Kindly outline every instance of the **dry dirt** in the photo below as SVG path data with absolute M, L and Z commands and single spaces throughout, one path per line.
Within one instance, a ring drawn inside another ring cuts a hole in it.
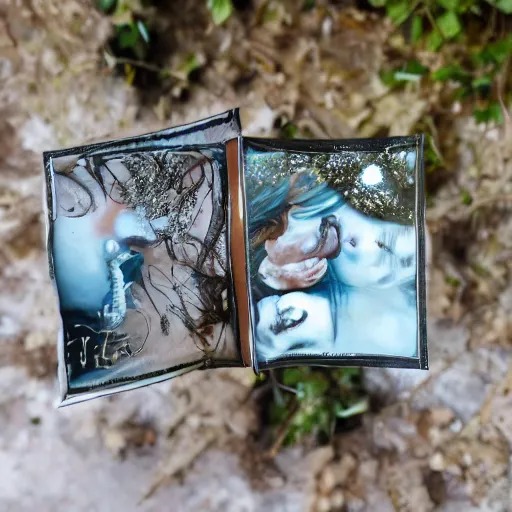
M 13 0 L 0 3 L 0 396 L 0 511 L 161 511 L 329 511 L 512 511 L 512 285 L 510 278 L 512 255 L 512 129 L 476 126 L 470 118 L 458 117 L 451 132 L 455 157 L 450 178 L 438 192 L 428 213 L 432 244 L 429 295 L 430 372 L 368 369 L 364 374 L 368 390 L 382 404 L 379 411 L 365 416 L 362 428 L 336 437 L 331 445 L 315 449 L 298 447 L 282 451 L 273 462 L 264 460 L 258 439 L 259 417 L 250 391 L 254 380 L 249 370 L 222 370 L 192 374 L 170 382 L 59 410 L 54 408 L 57 395 L 55 377 L 56 303 L 48 277 L 43 241 L 41 151 L 179 124 L 239 105 L 246 107 L 246 133 L 276 136 L 276 122 L 291 120 L 301 129 L 316 137 L 344 137 L 410 133 L 432 100 L 412 84 L 400 93 L 387 90 L 377 78 L 391 27 L 381 19 L 338 5 L 298 14 L 286 3 L 275 3 L 274 19 L 263 23 L 258 10 L 238 14 L 222 28 L 210 27 L 204 2 L 188 2 L 177 17 L 171 6 L 159 22 L 175 46 L 168 63 L 173 67 L 183 52 L 200 51 L 206 63 L 197 83 L 180 82 L 159 97 L 145 96 L 105 69 L 100 51 L 109 35 L 110 23 L 82 0 Z M 468 189 L 475 199 L 470 207 L 461 204 L 460 193 Z

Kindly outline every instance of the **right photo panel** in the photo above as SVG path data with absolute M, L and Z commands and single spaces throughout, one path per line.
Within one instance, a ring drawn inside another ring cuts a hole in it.
M 355 359 L 379 366 L 379 359 L 395 358 L 394 366 L 419 366 L 420 348 L 418 328 L 416 191 L 418 164 L 418 138 L 408 138 L 345 142 L 341 149 L 336 143 L 297 141 L 265 141 L 247 138 L 244 142 L 244 171 L 249 243 L 249 283 L 253 324 L 253 338 L 258 365 L 264 367 L 273 363 L 309 359 L 348 364 Z

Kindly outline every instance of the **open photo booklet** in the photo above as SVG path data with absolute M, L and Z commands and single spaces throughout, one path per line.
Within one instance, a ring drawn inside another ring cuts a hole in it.
M 344 140 L 280 140 L 243 137 L 237 109 L 201 121 L 137 137 L 44 153 L 49 270 L 56 289 L 62 322 L 58 345 L 61 406 L 149 384 L 193 370 L 217 367 L 252 367 L 255 371 L 297 365 L 427 368 L 425 278 L 425 243 L 422 136 Z

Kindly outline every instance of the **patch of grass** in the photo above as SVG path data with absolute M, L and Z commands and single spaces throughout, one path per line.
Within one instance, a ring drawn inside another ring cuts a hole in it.
M 151 62 L 151 48 L 153 41 L 153 35 L 149 21 L 143 6 L 138 0 L 97 0 L 97 8 L 110 17 L 113 27 L 113 35 L 104 51 L 104 57 L 108 68 L 115 70 L 125 75 L 127 82 L 131 84 L 140 76 L 142 70 L 147 73 L 158 73 L 158 67 Z
M 447 276 L 446 275 L 445 280 L 446 283 L 454 288 L 459 288 L 461 284 L 460 280 L 452 276 Z
M 405 36 L 407 45 L 401 62 L 382 72 L 383 83 L 391 87 L 400 87 L 409 82 L 421 83 L 426 90 L 434 88 L 436 83 L 443 85 L 452 101 L 460 101 L 471 104 L 474 117 L 478 123 L 503 123 L 502 101 L 510 98 L 510 77 L 506 75 L 507 62 L 512 56 L 512 36 L 510 32 L 512 7 L 512 0 L 495 1 L 489 0 L 370 0 L 370 4 L 378 8 L 384 8 L 387 15 Z M 436 60 L 436 65 L 430 68 L 410 56 L 423 51 L 439 54 L 441 58 Z
M 370 4 L 389 17 L 395 26 L 395 32 L 385 50 L 389 59 L 381 73 L 381 81 L 392 90 L 415 89 L 428 104 L 426 113 L 411 131 L 427 133 L 424 156 L 427 192 L 432 195 L 452 176 L 451 170 L 457 163 L 456 142 L 453 138 L 454 124 L 458 116 L 471 114 L 477 123 L 498 125 L 504 122 L 505 110 L 512 100 L 512 75 L 510 71 L 512 52 L 512 1 L 471 0 L 369 0 Z M 461 191 L 462 204 L 470 204 L 471 199 L 467 192 Z
M 193 53 L 183 55 L 174 69 L 168 66 L 162 66 L 155 55 L 161 54 L 161 46 L 157 39 L 157 35 L 153 28 L 155 18 L 158 14 L 158 6 L 156 0 L 97 0 L 97 8 L 111 19 L 113 27 L 113 35 L 104 51 L 105 63 L 109 69 L 124 75 L 127 82 L 131 84 L 145 86 L 149 83 L 162 85 L 171 82 L 182 86 L 188 82 L 192 74 L 204 65 L 204 56 Z M 222 24 L 231 16 L 233 8 L 231 0 L 208 0 L 207 4 L 214 24 Z
M 361 370 L 357 368 L 349 368 L 329 369 L 309 367 L 298 367 L 279 370 L 274 375 L 272 397 L 269 404 L 270 422 L 274 428 L 275 436 L 274 453 L 282 444 L 289 445 L 302 441 L 308 437 L 321 438 L 326 439 L 331 437 L 335 429 L 337 422 L 362 414 L 369 409 L 369 401 L 362 388 L 361 381 Z

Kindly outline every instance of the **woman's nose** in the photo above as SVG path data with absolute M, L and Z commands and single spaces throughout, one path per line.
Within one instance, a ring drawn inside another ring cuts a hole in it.
M 139 213 L 134 211 L 122 211 L 117 217 L 114 224 L 114 231 L 117 238 L 122 239 L 133 239 L 148 243 L 155 242 L 157 238 L 151 225 L 145 217 Z

